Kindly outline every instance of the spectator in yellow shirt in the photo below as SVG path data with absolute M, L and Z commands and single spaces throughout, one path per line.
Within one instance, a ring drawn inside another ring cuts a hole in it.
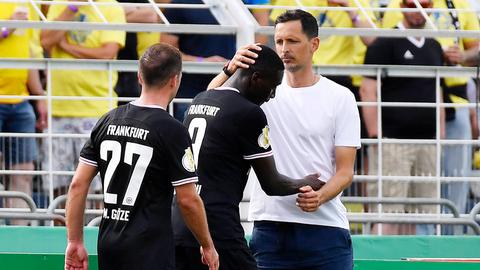
M 42 45 L 52 58 L 73 59 L 116 59 L 118 51 L 125 45 L 125 32 L 121 31 L 95 30 L 48 30 L 44 29 L 41 33 L 41 41 Z M 89 134 L 99 117 L 115 106 L 116 98 L 112 100 L 52 100 L 52 132 L 57 133 L 72 133 Z M 117 73 L 113 71 L 110 82 L 108 71 L 87 70 L 57 70 L 51 70 L 51 83 L 52 96 L 103 97 L 116 96 L 112 89 L 117 81 Z M 84 140 L 72 138 L 57 138 L 53 144 L 53 168 L 48 168 L 48 160 L 44 160 L 44 169 L 71 171 L 78 162 L 77 158 Z M 51 6 L 47 15 L 47 19 L 55 21 L 102 22 L 101 18 L 90 5 L 83 5 L 79 6 L 62 4 Z M 125 13 L 121 6 L 114 0 L 96 0 L 96 2 L 110 3 L 112 5 L 97 5 L 98 9 L 109 23 L 125 23 Z M 71 176 L 56 176 L 53 180 L 53 187 L 57 194 L 65 193 L 70 181 Z M 48 189 L 50 181 L 44 181 L 44 188 Z
M 42 129 L 46 124 L 46 108 L 44 100 L 34 102 L 39 117 L 36 121 L 34 110 L 28 100 L 20 98 L 11 98 L 7 99 L 0 99 L 0 132 L 27 133 L 35 133 L 35 126 Z M 37 146 L 34 138 L 17 137 L 0 137 L 0 150 L 4 162 L 4 166 L 12 170 L 34 170 L 33 161 L 37 159 Z M 15 69 L 0 69 L 0 95 L 28 96 L 33 95 L 44 95 L 37 70 Z M 0 58 L 31 58 L 30 46 L 33 38 L 33 31 L 29 29 L 17 29 L 1 27 L 0 32 Z M 33 14 L 27 5 L 11 3 L 0 3 L 0 20 L 32 20 Z M 7 178 L 6 187 L 10 190 L 20 191 L 32 195 L 32 175 L 12 175 Z M 17 208 L 28 206 L 19 200 L 10 200 L 7 206 Z M 14 220 L 9 223 L 15 225 L 28 225 L 26 221 Z

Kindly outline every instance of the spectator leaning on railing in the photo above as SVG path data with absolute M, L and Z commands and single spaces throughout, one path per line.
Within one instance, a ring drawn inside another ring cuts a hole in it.
M 11 98 L 9 99 L 0 99 L 0 132 L 27 133 L 34 133 L 36 126 L 42 130 L 46 124 L 46 108 L 44 100 L 39 100 L 34 102 L 39 117 L 36 122 L 34 110 L 28 101 L 20 98 Z M 0 149 L 5 167 L 14 170 L 34 170 L 33 162 L 37 157 L 37 146 L 34 138 L 10 138 L 0 137 Z M 38 70 L 14 69 L 0 69 L 0 95 L 15 95 L 19 96 L 38 95 L 43 95 L 43 90 L 39 79 Z M 30 48 L 34 32 L 30 29 L 0 27 L 0 58 L 30 58 L 32 54 Z M 14 3 L 0 3 L 0 20 L 31 20 L 34 16 L 28 6 Z M 6 185 L 9 190 L 21 191 L 32 195 L 32 177 L 28 175 L 11 175 Z M 7 206 L 12 207 L 27 207 L 24 203 L 18 200 L 11 200 Z M 20 225 L 27 225 L 25 221 L 12 221 L 11 224 Z
M 81 30 L 45 30 L 41 31 L 41 41 L 42 45 L 52 58 L 73 59 L 115 59 L 120 48 L 124 46 L 125 40 L 125 32 L 121 31 Z M 76 133 L 85 134 L 89 133 L 100 116 L 108 111 L 112 104 L 109 100 L 53 100 L 52 107 L 52 114 L 53 118 L 52 129 L 53 133 Z M 109 97 L 109 71 L 83 70 L 57 70 L 51 70 L 52 96 Z M 72 138 L 60 138 L 53 143 L 53 154 L 44 161 L 44 169 L 71 171 L 78 162 L 77 157 L 84 140 Z M 78 6 L 64 4 L 50 6 L 47 18 L 53 21 L 102 22 L 101 18 L 97 15 L 93 7 L 86 5 Z M 125 13 L 115 0 L 99 0 L 96 2 L 108 2 L 113 5 L 99 5 L 98 9 L 109 23 L 125 23 Z M 72 176 L 57 176 L 52 183 L 57 195 L 65 193 Z M 112 87 L 116 83 L 117 73 L 112 71 Z M 53 168 L 48 167 L 48 159 L 53 158 Z M 44 181 L 44 187 L 48 188 L 48 181 Z

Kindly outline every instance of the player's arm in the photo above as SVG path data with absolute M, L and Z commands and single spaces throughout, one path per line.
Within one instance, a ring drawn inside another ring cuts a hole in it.
M 337 196 L 346 188 L 350 185 L 353 179 L 354 171 L 354 167 L 356 151 L 356 147 L 336 147 L 335 148 L 336 171 L 335 175 L 320 189 L 316 192 L 309 187 L 303 187 L 300 189 L 302 193 L 298 194 L 297 203 L 298 205 L 303 211 L 310 212 L 316 211 L 321 205 Z
M 300 192 L 300 187 L 309 186 L 314 190 L 320 189 L 325 183 L 317 178 L 320 176 L 316 174 L 309 175 L 302 179 L 293 179 L 279 173 L 277 170 L 273 156 L 269 156 L 251 160 L 251 164 L 257 176 L 259 183 L 266 194 L 270 196 L 282 196 L 295 194 Z
M 229 61 L 227 69 L 230 74 L 234 74 L 238 68 L 249 68 L 249 65 L 255 63 L 254 59 L 258 57 L 258 55 L 248 49 L 253 49 L 258 51 L 262 48 L 256 44 L 250 44 L 242 47 L 236 52 L 233 58 Z M 223 71 L 217 75 L 208 85 L 207 89 L 213 89 L 221 86 L 231 77 L 226 74 Z
M 208 226 L 205 211 L 202 200 L 197 193 L 194 183 L 189 183 L 175 187 L 177 202 L 184 220 L 187 226 L 194 235 L 201 246 L 203 251 L 203 259 L 210 269 L 218 269 L 218 255 L 216 251 L 208 229 Z
M 69 188 L 66 209 L 66 215 L 67 237 L 68 241 L 65 258 L 65 269 L 88 269 L 88 255 L 83 243 L 83 229 L 84 217 L 85 203 L 91 181 L 97 173 L 97 167 L 80 162 L 76 170 Z

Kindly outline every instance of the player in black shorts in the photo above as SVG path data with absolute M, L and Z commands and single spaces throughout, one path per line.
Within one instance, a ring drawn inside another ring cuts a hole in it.
M 98 238 L 98 253 L 99 269 L 148 269 L 175 270 L 174 257 L 174 243 L 171 222 L 171 206 L 174 188 L 176 192 L 177 205 L 180 209 L 183 217 L 202 247 L 202 255 L 196 250 L 210 269 L 218 269 L 218 257 L 209 233 L 203 203 L 196 191 L 197 177 L 191 147 L 191 140 L 185 127 L 167 113 L 165 109 L 176 94 L 181 76 L 181 54 L 176 48 L 163 44 L 156 44 L 149 48 L 140 60 L 139 81 L 142 86 L 142 93 L 138 100 L 117 108 L 102 116 L 92 131 L 90 138 L 81 151 L 79 164 L 75 173 L 69 192 L 66 211 L 68 236 L 68 245 L 66 250 L 65 269 L 87 269 L 88 263 L 87 254 L 83 244 L 83 216 L 86 197 L 91 180 L 99 171 L 102 179 L 104 194 L 104 210 Z
M 259 105 L 274 96 L 276 86 L 281 83 L 284 67 L 278 55 L 271 49 L 261 45 L 262 50 L 256 52 L 258 57 L 249 69 L 240 69 L 221 88 L 203 92 L 196 96 L 188 110 L 184 123 L 190 133 L 195 159 L 198 163 L 199 182 L 197 187 L 204 202 L 210 231 L 220 257 L 220 270 L 244 270 L 257 269 L 256 263 L 246 243 L 245 236 L 240 220 L 239 207 L 247 181 L 250 166 L 252 166 L 264 191 L 269 195 L 288 195 L 299 193 L 299 187 L 309 185 L 318 190 L 324 184 L 318 179 L 318 175 L 313 174 L 302 179 L 291 179 L 277 172 L 268 136 L 268 127 L 266 117 Z M 174 204 L 173 220 L 176 246 L 176 258 L 177 270 L 198 270 L 205 269 L 198 254 L 194 251 L 199 249 L 195 239 L 185 226 L 178 210 L 178 205 Z

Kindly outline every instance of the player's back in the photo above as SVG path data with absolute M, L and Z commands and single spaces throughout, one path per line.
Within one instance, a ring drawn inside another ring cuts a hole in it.
M 249 101 L 233 88 L 222 88 L 214 90 L 203 92 L 196 96 L 188 110 L 184 123 L 188 130 L 192 139 L 192 144 L 198 166 L 199 185 L 200 194 L 205 206 L 210 230 L 216 246 L 220 248 L 230 247 L 244 244 L 244 232 L 240 222 L 239 207 L 247 180 L 250 167 L 249 157 L 266 154 L 258 152 L 258 142 L 262 140 L 262 130 L 266 128 L 266 120 L 262 110 L 259 106 Z M 181 242 L 186 245 L 195 244 L 193 238 L 184 236 L 189 233 L 184 227 L 181 231 L 174 223 L 175 236 L 177 243 Z M 268 144 L 262 151 L 270 150 Z M 179 213 L 174 213 L 176 218 Z
M 151 269 L 156 266 L 162 269 L 174 269 L 173 236 L 171 225 L 171 205 L 173 194 L 173 186 L 182 182 L 189 181 L 196 177 L 193 164 L 184 164 L 185 172 L 173 169 L 178 166 L 189 147 L 190 141 L 183 125 L 172 117 L 162 108 L 143 107 L 128 104 L 113 110 L 102 118 L 94 129 L 90 140 L 82 151 L 81 158 L 90 162 L 96 160 L 104 188 L 104 210 L 102 222 L 100 226 L 98 248 L 100 268 L 113 269 Z

